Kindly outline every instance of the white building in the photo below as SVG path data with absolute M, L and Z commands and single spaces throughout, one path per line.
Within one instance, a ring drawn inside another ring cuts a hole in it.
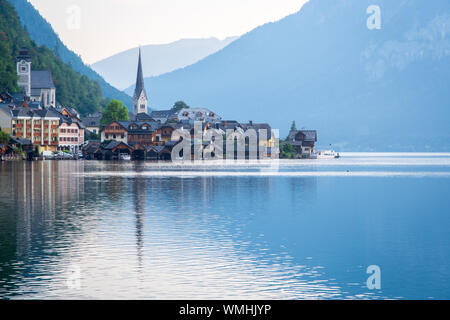
M 179 111 L 175 116 L 177 121 L 197 121 L 208 122 L 213 123 L 221 121 L 221 117 L 210 110 L 205 108 L 187 108 Z

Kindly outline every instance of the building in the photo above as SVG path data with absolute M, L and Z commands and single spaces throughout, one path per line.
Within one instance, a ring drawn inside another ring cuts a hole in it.
M 68 107 L 60 107 L 56 108 L 48 108 L 57 114 L 58 114 L 60 119 L 59 123 L 58 140 L 58 150 L 67 150 L 73 152 L 78 152 L 81 146 L 84 142 L 85 132 L 85 126 L 81 123 L 80 117 L 78 113 L 75 109 Z
M 34 110 L 27 108 L 20 107 L 11 109 L 11 137 L 20 138 L 30 140 L 34 146 L 40 146 L 42 151 L 56 151 L 58 146 L 58 139 L 60 118 L 59 114 L 51 109 L 42 109 Z
M 296 150 L 298 155 L 303 158 L 309 158 L 315 151 L 315 144 L 317 141 L 317 130 L 290 130 L 286 143 L 287 142 L 293 146 Z
M 198 121 L 214 123 L 222 120 L 222 118 L 211 110 L 204 108 L 184 108 L 186 109 L 182 109 L 175 114 L 173 116 L 173 120 L 178 121 Z
M 78 152 L 81 146 L 84 142 L 84 127 L 79 123 L 64 119 L 60 121 L 58 141 L 58 150 L 68 150 L 72 152 Z
M 102 117 L 102 113 L 101 112 L 97 112 L 82 119 L 82 122 L 86 129 L 87 130 L 95 134 L 99 134 L 100 132 L 100 122 Z
M 45 107 L 56 106 L 56 89 L 52 79 L 51 71 L 47 70 L 32 70 L 31 67 L 32 61 L 28 51 L 26 48 L 22 48 L 19 52 L 16 62 L 18 79 L 18 85 L 23 91 L 23 95 L 30 98 L 31 102 L 38 102 Z
M 125 143 L 125 144 L 128 143 L 128 124 L 129 123 L 125 122 L 114 121 L 108 125 L 102 130 L 101 135 L 101 141 L 102 143 L 106 141 L 117 141 Z
M 142 67 L 141 54 L 141 49 L 139 49 L 139 54 L 138 65 L 136 85 L 134 94 L 133 99 L 133 111 L 135 115 L 137 115 L 141 113 L 147 113 L 148 111 L 148 99 L 145 88 L 144 84 L 144 80 Z
M 176 116 L 177 112 L 178 111 L 170 110 L 164 110 L 156 111 L 156 110 L 151 112 L 150 116 L 154 121 L 158 121 L 162 123 L 163 124 L 167 123 L 170 119 L 172 119 Z
M 128 144 L 133 146 L 137 144 L 143 146 L 152 146 L 154 143 L 154 133 L 156 129 L 160 126 L 159 122 L 153 122 L 155 121 L 150 122 L 144 121 L 146 122 L 130 122 L 128 125 Z
M 270 125 L 266 123 L 253 123 L 253 121 L 249 121 L 249 123 L 243 124 L 240 125 L 242 129 L 243 129 L 245 133 L 247 130 L 252 129 L 257 133 L 258 137 L 258 146 L 261 147 L 270 148 L 274 148 L 275 146 L 275 138 Z M 263 137 L 262 134 L 264 130 L 267 135 L 266 137 Z M 245 143 L 248 144 L 248 142 Z
M 32 102 L 39 102 L 42 106 L 47 108 L 56 105 L 56 89 L 53 82 L 51 72 L 48 70 L 44 70 L 40 71 L 31 71 L 31 95 L 30 97 Z

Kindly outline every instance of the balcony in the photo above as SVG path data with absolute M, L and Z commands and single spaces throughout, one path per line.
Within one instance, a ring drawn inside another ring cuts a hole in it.
M 53 129 L 57 129 L 60 127 L 57 125 L 51 125 L 51 128 Z
M 41 135 L 41 133 L 39 132 L 35 132 L 33 136 L 36 137 L 40 137 Z

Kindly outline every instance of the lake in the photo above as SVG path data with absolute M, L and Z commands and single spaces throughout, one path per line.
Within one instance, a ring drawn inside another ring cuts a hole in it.
M 347 153 L 339 160 L 290 160 L 230 163 L 176 164 L 144 162 L 54 161 L 22 162 L 0 162 L 0 298 L 23 299 L 348 299 L 450 299 L 450 154 L 372 154 Z M 369 289 L 367 267 L 378 265 L 380 289 Z

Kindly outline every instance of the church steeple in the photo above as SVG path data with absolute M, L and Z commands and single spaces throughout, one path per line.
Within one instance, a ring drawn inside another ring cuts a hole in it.
M 141 113 L 147 113 L 148 98 L 145 89 L 144 80 L 142 67 L 141 52 L 141 48 L 139 48 L 139 54 L 138 65 L 136 85 L 134 94 L 133 99 L 133 111 L 135 115 Z

